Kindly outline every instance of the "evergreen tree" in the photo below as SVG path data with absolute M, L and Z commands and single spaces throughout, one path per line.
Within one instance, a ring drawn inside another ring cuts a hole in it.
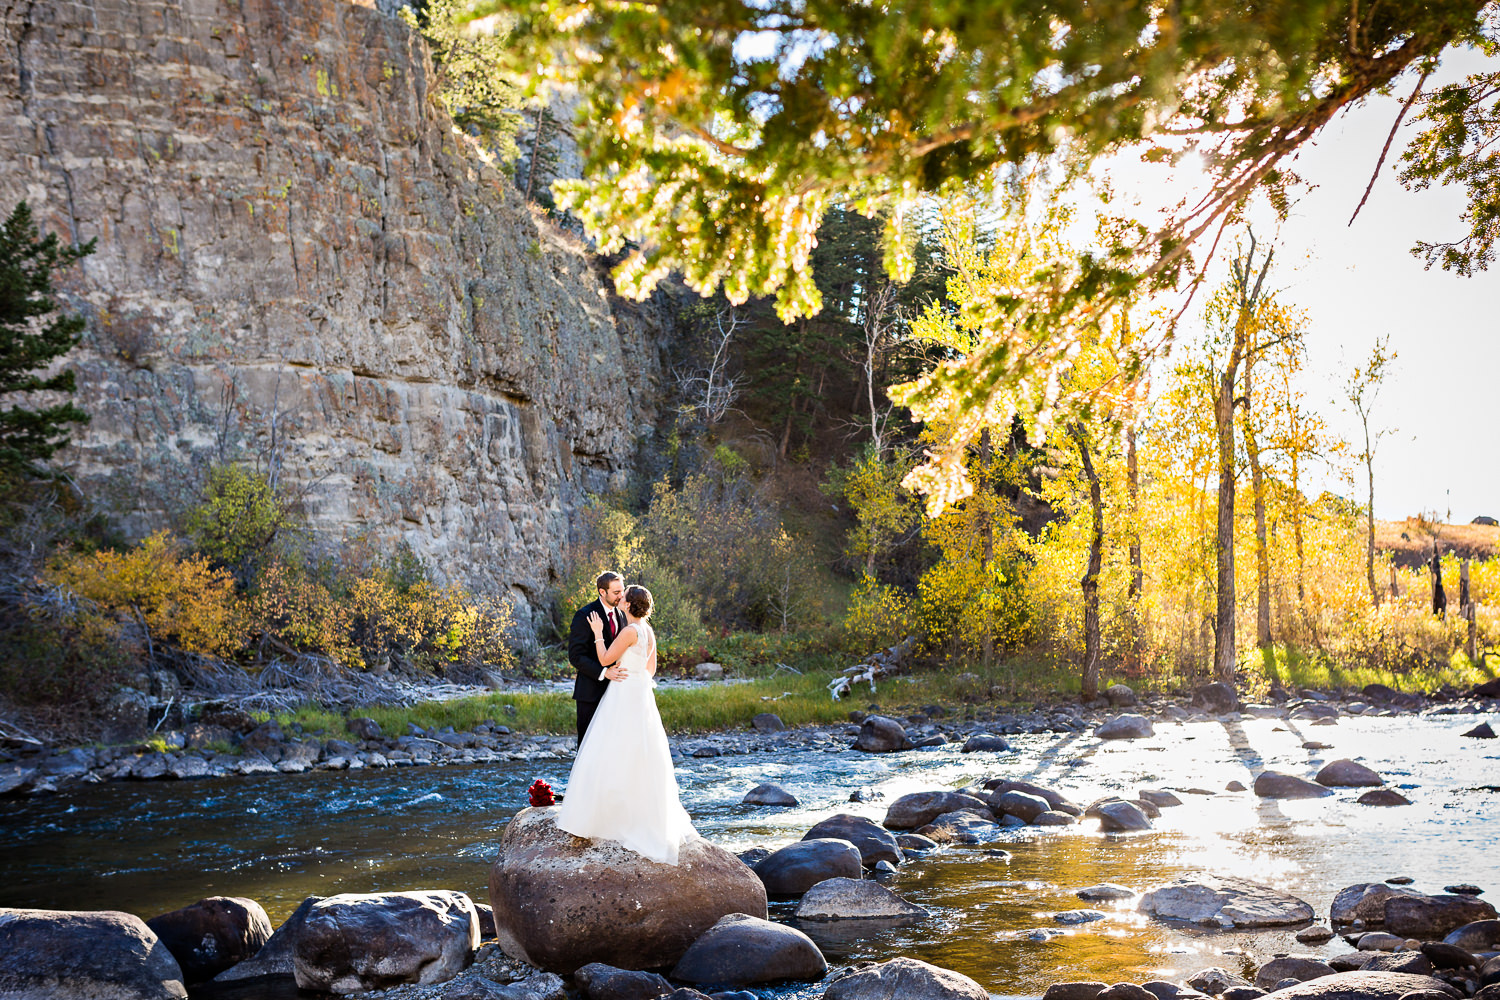
M 67 424 L 88 422 L 89 415 L 68 400 L 32 409 L 23 406 L 28 394 L 37 392 L 72 393 L 76 387 L 72 370 L 48 376 L 37 374 L 55 359 L 66 354 L 77 342 L 86 322 L 81 316 L 61 314 L 54 296 L 53 274 L 94 251 L 95 240 L 81 246 L 63 247 L 54 233 L 41 238 L 25 200 L 17 205 L 0 229 L 0 398 L 12 404 L 0 409 L 0 475 L 9 478 L 37 471 L 35 463 L 46 460 L 68 442 Z

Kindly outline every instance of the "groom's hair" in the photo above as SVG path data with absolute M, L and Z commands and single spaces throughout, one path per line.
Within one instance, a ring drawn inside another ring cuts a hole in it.
M 596 590 L 602 591 L 606 590 L 613 581 L 622 580 L 621 575 L 613 571 L 607 571 L 596 577 Z

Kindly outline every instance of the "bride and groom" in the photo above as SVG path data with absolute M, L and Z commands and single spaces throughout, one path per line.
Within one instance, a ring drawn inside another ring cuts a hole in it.
M 575 613 L 570 630 L 569 661 L 577 671 L 573 695 L 577 705 L 578 749 L 556 825 L 573 836 L 614 841 L 653 860 L 676 865 L 681 844 L 698 836 L 681 803 L 667 739 L 653 693 L 657 656 L 655 632 L 647 622 L 653 606 L 649 590 L 640 586 L 626 587 L 618 573 L 605 572 L 596 579 L 598 598 Z

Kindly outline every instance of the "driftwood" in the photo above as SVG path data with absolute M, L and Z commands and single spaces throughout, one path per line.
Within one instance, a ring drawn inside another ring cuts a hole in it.
M 839 677 L 829 683 L 828 689 L 834 701 L 839 701 L 844 694 L 851 693 L 854 683 L 868 683 L 873 694 L 876 690 L 876 678 L 895 672 L 899 669 L 915 647 L 915 638 L 908 636 L 896 645 L 872 654 L 860 663 L 844 669 Z

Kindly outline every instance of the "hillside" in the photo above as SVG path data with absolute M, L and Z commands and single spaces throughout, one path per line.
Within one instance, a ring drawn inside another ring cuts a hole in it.
M 1443 524 L 1426 521 L 1415 516 L 1401 521 L 1376 521 L 1376 546 L 1379 551 L 1393 553 L 1396 564 L 1410 569 L 1423 564 L 1430 558 L 1434 536 L 1440 550 L 1475 559 L 1488 559 L 1500 552 L 1500 527 L 1471 524 Z

